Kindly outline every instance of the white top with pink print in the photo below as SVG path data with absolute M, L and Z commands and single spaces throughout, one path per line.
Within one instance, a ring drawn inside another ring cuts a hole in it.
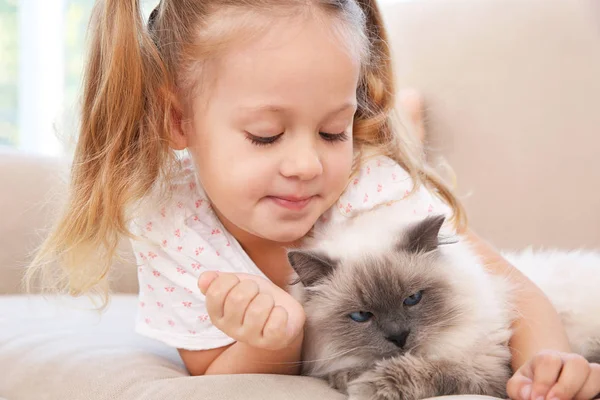
M 150 197 L 143 203 L 130 227 L 133 233 L 141 236 L 143 240 L 131 240 L 137 260 L 140 290 L 136 332 L 161 341 L 173 347 L 191 350 L 201 350 L 222 347 L 235 341 L 211 324 L 205 306 L 205 298 L 197 288 L 197 280 L 202 271 L 213 270 L 248 273 L 266 277 L 247 255 L 236 240 L 226 231 L 213 211 L 205 193 L 199 184 L 190 159 L 186 158 L 183 163 L 184 168 L 172 183 L 173 198 L 163 205 Z M 327 211 L 316 224 L 315 229 L 340 222 L 358 213 L 378 206 L 401 201 L 402 209 L 409 213 L 424 216 L 433 213 L 451 214 L 449 207 L 422 186 L 413 194 L 408 195 L 412 188 L 412 181 L 406 171 L 390 158 L 379 156 L 368 160 L 350 183 L 336 205 Z

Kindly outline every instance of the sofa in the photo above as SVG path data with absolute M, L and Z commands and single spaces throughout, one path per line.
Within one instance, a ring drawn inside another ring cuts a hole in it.
M 380 0 L 390 35 L 399 87 L 418 87 L 426 100 L 427 153 L 432 165 L 447 161 L 455 170 L 458 193 L 466 207 L 472 228 L 499 249 L 542 248 L 600 248 L 600 23 L 600 8 L 596 0 L 403 0 Z M 13 400 L 26 399 L 150 400 L 159 399 L 332 399 L 345 398 L 318 379 L 297 376 L 253 375 L 189 377 L 175 349 L 133 333 L 137 285 L 135 265 L 126 241 L 121 245 L 125 258 L 114 266 L 111 278 L 112 298 L 106 312 L 98 313 L 87 299 L 25 294 L 21 285 L 24 267 L 64 199 L 69 161 L 0 149 L 0 398 Z

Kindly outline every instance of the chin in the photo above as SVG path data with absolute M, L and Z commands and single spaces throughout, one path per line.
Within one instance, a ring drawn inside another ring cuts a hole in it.
M 268 232 L 263 232 L 262 236 L 266 239 L 276 242 L 285 243 L 291 243 L 296 241 L 302 238 L 309 232 L 313 225 L 305 224 L 290 224 L 289 228 L 286 224 L 280 224 L 274 223 L 274 227 L 281 228 Z

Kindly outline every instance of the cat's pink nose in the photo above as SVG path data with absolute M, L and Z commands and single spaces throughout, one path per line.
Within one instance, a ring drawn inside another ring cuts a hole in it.
M 406 330 L 397 334 L 391 335 L 385 338 L 389 341 L 393 343 L 398 347 L 403 349 L 405 345 L 408 337 L 410 333 L 410 330 Z

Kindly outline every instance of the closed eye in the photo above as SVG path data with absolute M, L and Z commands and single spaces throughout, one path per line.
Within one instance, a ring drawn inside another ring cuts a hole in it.
M 267 137 L 254 135 L 246 131 L 246 138 L 253 144 L 259 146 L 266 146 L 274 143 L 284 134 L 283 132 L 279 134 L 272 136 Z M 348 140 L 349 136 L 346 132 L 338 133 L 332 134 L 334 133 L 319 132 L 319 134 L 325 141 L 330 142 L 344 142 Z
M 349 138 L 348 134 L 345 132 L 343 132 L 335 134 L 323 132 L 319 132 L 320 136 L 325 140 L 329 142 L 344 142 L 348 140 Z
M 246 133 L 246 139 L 247 139 L 253 144 L 257 146 L 267 146 L 276 142 L 283 134 L 283 132 L 279 134 L 272 136 L 266 137 L 253 135 L 248 132 L 244 132 Z

